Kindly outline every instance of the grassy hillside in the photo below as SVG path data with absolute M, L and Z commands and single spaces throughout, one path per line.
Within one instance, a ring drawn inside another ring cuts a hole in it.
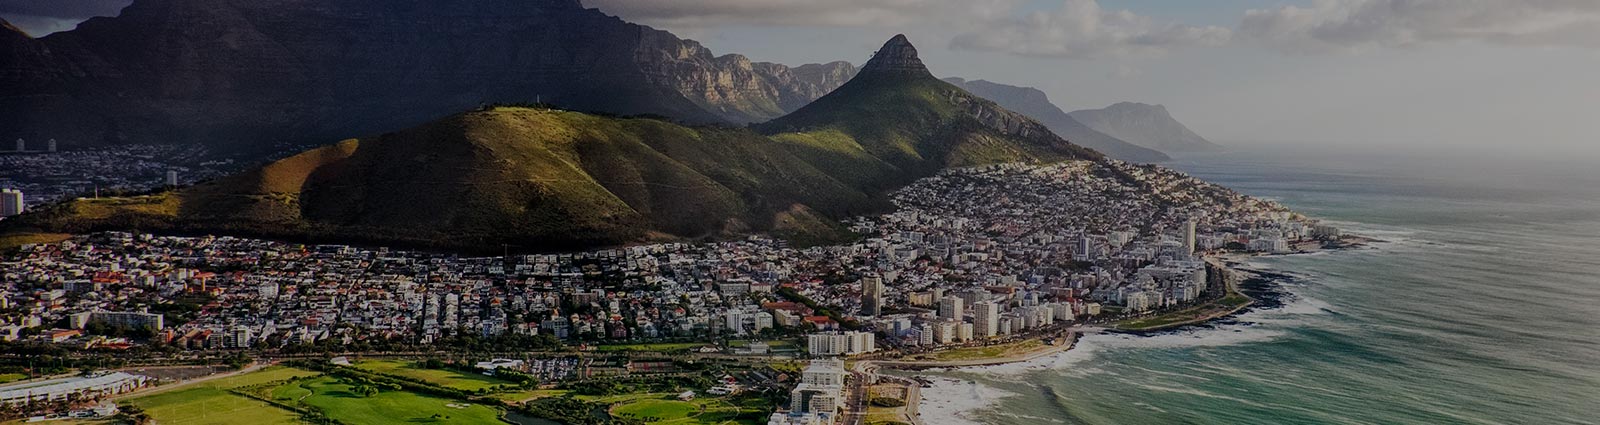
M 1100 154 L 1069 143 L 1031 119 L 1006 110 L 925 73 L 862 73 L 843 87 L 788 116 L 757 126 L 798 156 L 817 165 L 840 180 L 873 190 L 886 190 L 944 168 L 1013 161 L 1047 161 L 1074 158 L 1100 158 Z
M 613 118 L 559 110 L 502 107 L 457 115 L 417 128 L 363 140 L 349 140 L 296 155 L 249 172 L 179 191 L 142 197 L 73 201 L 24 218 L 10 228 L 75 232 L 127 228 L 172 232 L 215 232 L 316 241 L 368 242 L 454 249 L 498 251 L 501 243 L 527 250 L 567 249 L 617 244 L 659 237 L 694 238 L 776 228 L 803 238 L 839 234 L 829 221 L 814 219 L 863 213 L 882 207 L 869 193 L 841 182 L 762 135 L 743 129 L 687 127 L 653 119 Z

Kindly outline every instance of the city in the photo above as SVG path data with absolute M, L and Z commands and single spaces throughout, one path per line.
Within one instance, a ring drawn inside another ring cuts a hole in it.
M 308 245 L 233 237 L 187 237 L 104 231 L 56 243 L 28 244 L 3 261 L 4 340 L 60 346 L 91 353 L 160 347 L 178 358 L 185 352 L 246 352 L 268 357 L 306 352 L 305 347 L 339 347 L 340 353 L 424 351 L 423 347 L 463 338 L 551 337 L 570 347 L 700 341 L 722 354 L 792 358 L 957 359 L 966 351 L 1043 338 L 1030 347 L 1069 344 L 1073 325 L 1114 323 L 1197 305 L 1232 292 L 1204 257 L 1225 251 L 1277 253 L 1318 249 L 1340 237 L 1338 230 L 1294 215 L 1278 204 L 1244 196 L 1169 170 L 1114 161 L 1076 161 L 1045 165 L 1009 164 L 947 170 L 895 192 L 896 212 L 847 222 L 863 239 L 850 245 L 799 248 L 761 235 L 724 242 L 654 244 L 584 252 L 484 257 L 333 245 Z M 842 363 L 811 365 L 789 408 L 774 415 L 772 424 L 833 423 L 847 409 Z M 538 376 L 556 382 L 575 376 L 570 366 L 559 374 Z M 736 349 L 729 341 L 761 341 Z

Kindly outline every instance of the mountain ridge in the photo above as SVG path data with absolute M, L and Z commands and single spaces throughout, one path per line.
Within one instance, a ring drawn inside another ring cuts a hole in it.
M 1175 153 L 1220 151 L 1224 148 L 1209 141 L 1194 132 L 1173 117 L 1163 105 L 1128 102 L 1120 102 L 1101 109 L 1073 111 L 1069 115 L 1090 127 L 1133 144 L 1156 150 Z
M 1150 163 L 1168 161 L 1171 157 L 1160 151 L 1132 144 L 1093 129 L 1073 118 L 1050 101 L 1047 94 L 1037 88 L 1007 85 L 983 80 L 969 80 L 951 76 L 945 80 L 969 92 L 997 103 L 1007 109 L 1024 114 L 1046 125 L 1052 132 L 1076 144 L 1093 149 L 1117 159 L 1139 163 Z
M 786 113 L 842 84 L 854 72 L 836 63 L 831 71 L 793 75 L 794 68 L 776 64 L 757 65 L 736 56 L 715 56 L 696 42 L 583 7 L 578 1 L 446 0 L 427 2 L 369 2 L 349 0 L 137 0 L 115 17 L 94 17 L 72 30 L 36 38 L 0 35 L 0 126 L 15 137 L 59 139 L 63 148 L 122 143 L 203 143 L 226 148 L 246 148 L 283 141 L 318 143 L 413 126 L 479 105 L 543 101 L 569 109 L 627 115 L 651 114 L 691 123 L 742 123 L 764 121 Z

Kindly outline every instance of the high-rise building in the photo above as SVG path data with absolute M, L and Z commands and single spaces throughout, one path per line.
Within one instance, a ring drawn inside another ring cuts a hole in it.
M 1184 221 L 1182 230 L 1183 236 L 1183 241 L 1184 253 L 1187 255 L 1192 255 L 1196 249 L 1196 223 L 1192 218 Z
M 938 316 L 940 319 L 953 320 L 961 320 L 964 313 L 964 300 L 958 297 L 952 296 L 947 296 L 939 301 Z
M 1000 334 L 1000 305 L 989 301 L 974 304 L 974 333 L 976 338 L 991 338 Z
M 0 217 L 8 217 L 18 215 L 25 211 L 24 195 L 20 190 L 4 189 L 0 191 Z
M 178 176 L 177 171 L 173 170 L 168 170 L 165 175 L 165 184 L 168 186 L 178 186 Z
M 26 142 L 20 138 L 15 141 L 15 152 L 22 152 L 26 150 Z
M 862 278 L 862 284 L 861 315 L 866 316 L 877 316 L 881 315 L 885 288 L 883 282 L 882 277 L 875 275 L 871 275 Z
M 47 152 L 54 153 L 58 151 L 58 143 L 56 139 L 50 139 L 47 143 Z

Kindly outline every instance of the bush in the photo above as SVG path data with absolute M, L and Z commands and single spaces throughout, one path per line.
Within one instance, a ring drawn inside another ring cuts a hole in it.
M 907 404 L 902 400 L 897 398 L 887 397 L 875 397 L 871 399 L 871 404 L 875 406 L 892 408 L 905 406 Z

